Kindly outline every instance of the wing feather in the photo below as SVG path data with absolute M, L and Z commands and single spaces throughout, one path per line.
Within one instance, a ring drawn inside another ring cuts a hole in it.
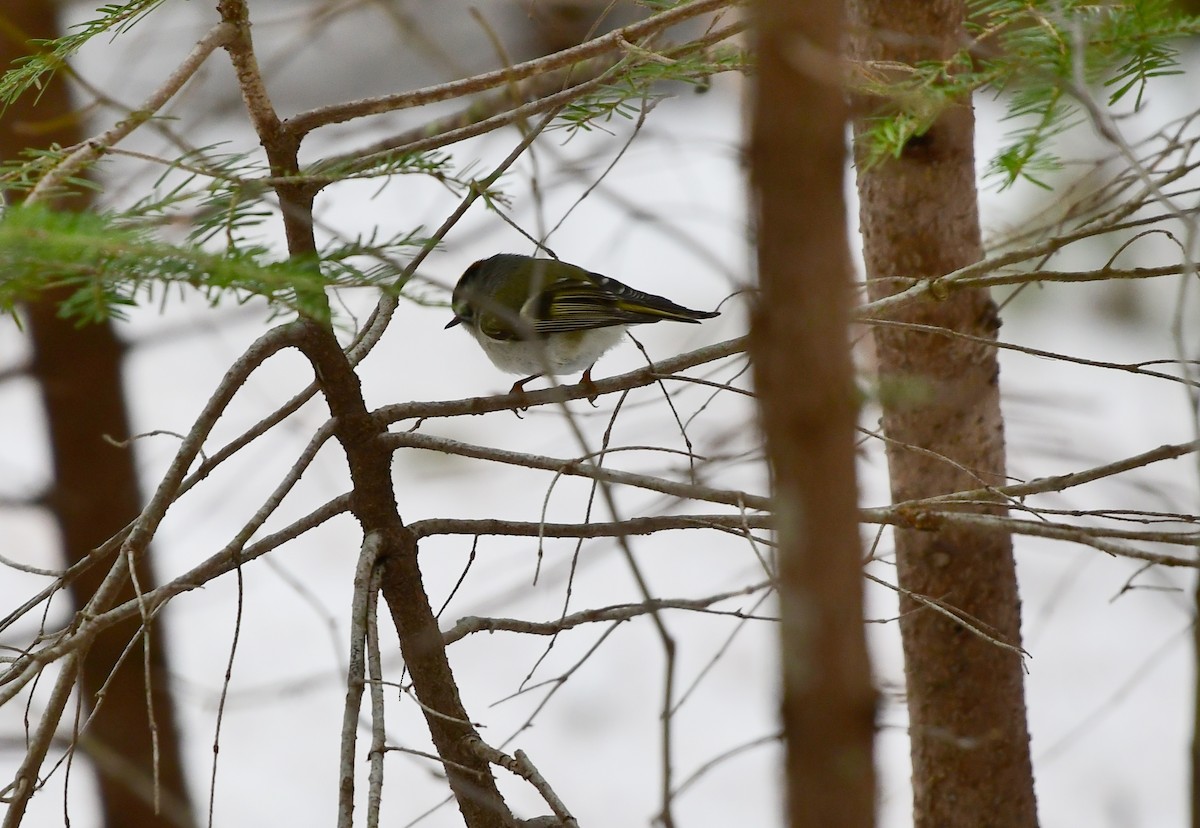
M 687 309 L 663 297 L 637 290 L 617 281 L 598 274 L 581 271 L 582 276 L 560 279 L 550 284 L 530 302 L 536 312 L 527 314 L 535 319 L 534 328 L 539 334 L 559 333 L 620 325 L 641 324 L 667 320 L 695 323 L 718 314 Z

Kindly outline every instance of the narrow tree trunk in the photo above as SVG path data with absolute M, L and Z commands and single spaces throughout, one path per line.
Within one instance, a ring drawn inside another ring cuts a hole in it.
M 871 826 L 874 822 L 874 696 L 865 644 L 862 602 L 862 549 L 858 532 L 854 445 L 855 401 L 847 329 L 851 274 L 844 193 L 846 106 L 835 68 L 840 47 L 842 15 L 841 0 L 760 0 L 755 7 L 755 33 L 759 64 L 755 89 L 751 157 L 758 221 L 758 252 L 761 294 L 754 309 L 750 342 L 779 518 L 779 571 L 788 816 L 791 827 Z
M 900 622 L 905 656 L 913 774 L 915 825 L 921 828 L 952 826 L 1033 826 L 1037 822 L 1020 658 L 908 598 L 902 598 Z M 892 327 L 874 328 L 880 372 L 889 386 L 909 389 L 883 402 L 893 500 L 899 501 L 1005 482 L 1005 456 L 995 348 L 946 336 Z M 901 157 L 859 174 L 858 185 L 868 278 L 923 277 L 947 273 L 981 258 L 973 150 L 973 112 L 968 100 L 947 110 L 927 134 L 911 141 Z M 896 530 L 898 580 L 903 589 L 945 602 L 967 613 L 1003 642 L 1020 645 L 1020 606 L 1010 536 L 991 529 L 949 527 L 934 531 Z M 960 0 L 850 0 L 855 56 L 861 60 L 912 62 L 946 57 L 959 46 L 964 9 Z M 1000 324 L 988 292 L 972 289 L 910 306 L 893 318 L 992 339 Z M 871 282 L 871 298 L 886 296 L 896 286 L 887 280 Z
M 25 307 L 33 347 L 31 371 L 41 390 L 53 458 L 54 481 L 48 502 L 56 517 L 65 561 L 74 564 L 132 520 L 141 509 L 133 452 L 106 443 L 104 435 L 122 438 L 130 435 L 121 370 L 122 347 L 110 325 L 80 327 L 57 317 L 57 303 L 66 296 L 51 292 Z M 146 679 L 141 645 L 133 648 L 120 668 L 116 663 L 139 632 L 140 620 L 135 618 L 106 632 L 94 642 L 83 665 L 80 691 L 88 710 L 97 704 L 103 687 L 103 705 L 80 742 L 96 767 L 105 825 L 133 828 L 192 825 L 189 798 L 184 781 L 161 627 L 156 627 L 149 642 L 153 716 L 158 736 L 156 769 L 147 706 Z M 29 93 L 9 107 L 0 119 L 0 159 L 15 159 L 26 147 L 69 146 L 83 139 L 81 126 L 71 115 L 70 97 L 60 77 L 41 90 Z M 0 66 L 6 67 L 32 50 L 27 39 L 59 36 L 53 0 L 22 0 L 3 9 L 5 28 L 0 30 Z M 76 606 L 84 605 L 109 567 L 101 561 L 71 583 L 70 591 Z M 148 557 L 137 568 L 141 588 L 148 591 L 156 586 Z M 62 209 L 87 209 L 87 199 L 83 195 L 59 201 Z M 131 585 L 121 601 L 134 597 Z M 160 806 L 157 814 L 153 803 L 157 794 Z

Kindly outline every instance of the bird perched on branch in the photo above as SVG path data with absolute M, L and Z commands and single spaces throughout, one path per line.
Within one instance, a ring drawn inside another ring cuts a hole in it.
M 472 264 L 464 273 L 453 291 L 452 308 L 455 315 L 445 328 L 462 324 L 474 337 L 492 362 L 505 372 L 526 375 L 512 386 L 511 393 L 521 392 L 526 383 L 547 373 L 564 374 L 583 370 L 582 382 L 591 383 L 591 370 L 597 360 L 620 341 L 628 326 L 668 320 L 695 323 L 720 313 L 693 310 L 656 295 L 637 290 L 618 281 L 561 261 L 514 254 L 499 254 Z

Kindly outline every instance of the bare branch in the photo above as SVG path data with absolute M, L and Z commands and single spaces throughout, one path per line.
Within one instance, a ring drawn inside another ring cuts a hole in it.
M 284 126 L 299 137 L 318 127 L 344 122 L 355 118 L 457 98 L 522 80 L 620 49 L 623 41 L 637 40 L 693 18 L 728 8 L 737 4 L 728 0 L 693 0 L 634 24 L 611 32 L 580 45 L 543 57 L 465 79 L 409 92 L 329 106 L 296 115 L 286 121 Z
M 633 604 L 625 604 L 582 611 L 561 617 L 552 622 L 534 622 L 508 618 L 476 617 L 464 617 L 443 634 L 446 644 L 452 644 L 476 632 L 494 632 L 501 631 L 544 636 L 554 635 L 581 625 L 599 622 L 625 621 L 665 609 L 704 610 L 713 604 L 733 598 L 752 594 L 772 586 L 771 582 L 764 582 L 733 591 L 698 599 L 654 599 Z M 746 618 L 750 616 L 735 610 L 724 613 L 735 617 Z
M 490 762 L 506 769 L 530 783 L 542 796 L 557 818 L 558 824 L 566 828 L 578 828 L 578 822 L 570 813 L 562 801 L 523 752 L 518 750 L 514 757 L 510 757 L 485 743 L 477 737 L 471 741 L 471 748 L 481 757 Z
M 650 476 L 596 467 L 585 461 L 562 459 L 486 447 L 464 443 L 447 438 L 435 437 L 414 432 L 386 433 L 379 442 L 391 450 L 403 448 L 417 448 L 530 468 L 552 471 L 571 476 L 579 476 L 611 483 L 633 486 L 681 498 L 763 510 L 771 508 L 769 498 L 740 491 L 719 489 L 693 484 L 683 483 Z
M 480 519 L 473 520 L 453 519 L 429 519 L 413 522 L 409 527 L 418 538 L 447 534 L 462 535 L 492 535 L 571 538 L 592 538 L 646 535 L 665 530 L 680 529 L 724 528 L 740 530 L 751 528 L 772 528 L 775 524 L 773 515 L 726 515 L 699 514 L 693 515 L 639 517 L 613 522 L 568 524 Z
M 653 384 L 666 376 L 703 364 L 744 352 L 746 347 L 746 337 L 739 337 L 660 361 L 650 366 L 613 377 L 595 380 L 591 385 L 582 383 L 558 386 L 549 389 L 441 402 L 413 402 L 384 406 L 372 413 L 384 423 L 392 423 L 407 419 L 423 419 L 516 410 L 615 393 Z
M 360 704 L 366 677 L 366 653 L 369 595 L 378 585 L 376 562 L 382 545 L 380 536 L 372 532 L 364 539 L 355 573 L 351 615 L 350 659 L 348 669 L 342 722 L 338 793 L 338 828 L 353 828 L 355 759 Z

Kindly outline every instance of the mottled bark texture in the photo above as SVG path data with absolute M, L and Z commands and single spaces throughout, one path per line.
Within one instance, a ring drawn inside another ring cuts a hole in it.
M 962 826 L 1033 826 L 1037 820 L 1020 658 L 909 598 L 902 598 L 900 622 L 905 656 L 913 774 L 915 825 L 919 828 Z M 893 327 L 875 327 L 874 338 L 885 395 L 884 418 L 892 495 L 897 502 L 1005 481 L 1005 449 L 995 348 L 947 336 Z M 926 277 L 945 274 L 982 257 L 973 157 L 974 119 L 969 100 L 946 110 L 928 133 L 911 141 L 900 158 L 858 173 L 862 230 L 871 298 L 886 296 L 898 287 L 886 277 Z M 946 526 L 930 531 L 896 530 L 897 575 L 902 589 L 945 602 L 968 614 L 1001 641 L 1020 646 L 1020 605 L 1010 536 L 994 529 Z M 962 43 L 963 4 L 954 0 L 850 0 L 853 53 L 858 60 L 909 62 L 946 57 Z M 991 339 L 1000 327 L 996 309 L 987 291 L 964 289 L 942 300 L 927 300 L 905 307 L 891 318 Z M 980 510 L 1000 514 L 1000 506 Z
M 782 623 L 783 719 L 786 742 L 787 808 L 791 827 L 872 826 L 875 803 L 873 747 L 875 701 L 865 643 L 862 598 L 862 548 L 858 532 L 854 445 L 856 413 L 848 330 L 851 271 L 844 194 L 846 104 L 835 66 L 842 32 L 842 4 L 838 1 L 759 0 L 753 9 L 758 66 L 754 91 L 751 160 L 758 228 L 760 294 L 753 310 L 750 344 L 779 517 L 779 582 Z
M 105 434 L 121 440 L 130 434 L 122 378 L 122 346 L 109 324 L 80 327 L 57 317 L 57 305 L 67 294 L 51 290 L 23 309 L 33 347 L 31 372 L 41 391 L 55 473 L 47 504 L 55 515 L 65 562 L 75 564 L 140 513 L 141 501 L 132 451 L 104 441 Z M 161 625 L 156 625 L 148 644 L 154 720 L 158 733 L 158 760 L 155 768 L 141 644 L 125 650 L 138 635 L 142 620 L 133 617 L 97 637 L 83 662 L 80 692 L 88 710 L 104 701 L 80 741 L 97 772 L 104 824 L 129 828 L 193 825 L 182 768 Z M 15 160 L 23 149 L 75 144 L 83 138 L 82 124 L 72 116 L 71 99 L 60 74 L 45 87 L 31 91 L 6 109 L 0 119 L 0 159 Z M 0 67 L 32 52 L 31 38 L 53 38 L 60 34 L 53 0 L 24 0 L 6 4 L 0 14 Z M 69 585 L 75 607 L 87 603 L 112 561 L 99 561 Z M 138 563 L 138 580 L 143 591 L 156 585 L 149 558 Z M 87 209 L 86 196 L 61 197 L 54 206 L 63 209 Z M 132 586 L 127 584 L 121 602 L 134 597 Z M 156 779 L 160 810 L 154 807 Z

